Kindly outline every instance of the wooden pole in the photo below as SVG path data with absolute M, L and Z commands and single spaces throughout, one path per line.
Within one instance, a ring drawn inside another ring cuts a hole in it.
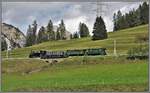
M 114 56 L 117 56 L 116 45 L 116 40 L 114 40 Z

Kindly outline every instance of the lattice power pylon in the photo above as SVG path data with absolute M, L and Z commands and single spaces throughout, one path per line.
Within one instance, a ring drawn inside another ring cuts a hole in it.
M 96 5 L 96 15 L 97 17 L 102 16 L 103 16 L 107 13 L 105 12 L 109 9 L 107 4 L 105 3 L 107 2 L 102 2 L 99 0 L 97 0 Z M 107 10 L 106 9 L 107 7 Z

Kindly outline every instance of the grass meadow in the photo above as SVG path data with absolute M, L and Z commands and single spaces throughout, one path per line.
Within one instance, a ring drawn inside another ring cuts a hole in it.
M 4 60 L 3 64 L 2 65 L 2 91 L 148 91 L 148 60 L 143 60 L 129 61 L 122 57 L 121 58 L 103 57 L 97 57 L 97 61 L 95 58 L 88 57 L 85 59 L 89 60 L 85 63 L 81 63 L 83 58 L 79 57 L 70 57 L 72 58 L 65 59 L 60 62 L 60 63 L 53 65 L 52 66 L 42 60 L 36 59 L 32 60 L 28 59 L 20 60 L 22 59 L 16 59 L 14 63 L 13 60 Z M 41 68 L 43 69 L 40 71 L 28 74 L 23 74 L 27 71 L 36 70 L 34 69 L 38 69 Z
M 148 91 L 148 60 L 127 60 L 126 57 L 127 51 L 131 48 L 139 45 L 135 40 L 136 36 L 143 34 L 148 34 L 148 25 L 144 25 L 135 27 L 116 32 L 109 32 L 109 38 L 105 40 L 92 41 L 90 38 L 77 39 L 64 41 L 52 41 L 43 43 L 29 47 L 12 50 L 9 59 L 5 58 L 6 51 L 2 52 L 2 91 L 41 91 L 41 92 L 54 91 L 82 91 L 86 92 L 93 91 L 93 92 L 100 91 L 110 92 L 115 91 L 113 92 L 120 91 L 135 91 L 133 92 L 140 91 Z M 49 63 L 45 62 L 47 60 L 37 59 L 33 59 L 27 58 L 31 50 L 61 50 L 74 49 L 93 48 L 95 47 L 103 47 L 107 49 L 107 56 L 91 56 L 71 57 L 67 58 L 59 59 L 57 64 L 50 65 Z M 117 42 L 117 52 L 118 56 L 113 56 L 113 42 L 114 38 Z

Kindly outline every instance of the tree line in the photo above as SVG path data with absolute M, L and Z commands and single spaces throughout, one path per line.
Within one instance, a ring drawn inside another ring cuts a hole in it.
M 99 17 L 97 16 L 94 24 L 92 34 L 93 32 L 92 38 L 90 39 L 94 40 L 98 40 L 107 39 L 108 37 L 106 28 L 105 23 L 102 17 L 100 15 Z M 80 23 L 79 26 L 79 32 L 76 32 L 72 35 L 70 36 L 74 38 L 78 38 L 81 37 L 79 38 L 88 37 L 90 36 L 88 27 L 87 27 L 85 23 Z
M 80 21 L 78 29 L 80 31 L 77 31 L 70 35 L 71 39 L 81 38 L 85 37 L 89 37 L 90 36 L 89 31 L 89 29 L 85 23 L 81 23 Z
M 127 13 L 123 14 L 122 14 L 120 10 L 116 13 L 115 12 L 113 18 L 114 26 L 113 31 L 117 31 L 118 30 L 132 27 L 144 24 L 147 24 L 149 19 L 149 4 L 147 2 L 143 2 L 142 5 L 141 3 L 137 9 L 133 9 Z
M 31 46 L 35 44 L 41 43 L 46 41 L 59 40 L 66 40 L 67 36 L 66 38 L 66 28 L 63 20 L 62 19 L 59 25 L 59 27 L 58 27 L 56 32 L 55 33 L 53 23 L 50 19 L 46 27 L 42 26 L 40 28 L 37 34 L 37 24 L 36 20 L 34 20 L 32 25 L 29 25 L 27 31 L 26 42 L 26 46 Z M 89 30 L 85 23 L 80 23 L 79 26 L 79 32 L 76 32 L 72 34 L 70 34 L 70 39 L 79 38 L 79 35 L 82 39 L 82 37 L 86 37 L 90 36 L 89 34 Z
M 36 19 L 31 26 L 30 24 L 27 30 L 26 42 L 26 46 L 31 46 L 35 44 L 41 43 L 46 41 L 59 40 L 64 40 L 66 39 L 66 35 L 65 34 L 66 30 L 65 25 L 63 20 L 61 20 L 61 24 L 60 22 L 58 29 L 57 27 L 57 32 L 54 32 L 53 24 L 51 20 L 50 19 L 46 27 L 42 26 L 40 28 L 38 32 L 38 34 L 36 34 L 37 32 L 37 24 Z
M 35 20 L 32 25 L 29 25 L 27 31 L 26 42 L 26 46 L 31 46 L 35 44 L 41 43 L 46 41 L 59 40 L 66 40 L 67 36 L 66 38 L 66 28 L 63 20 L 62 19 L 59 25 L 59 27 L 58 27 L 56 32 L 55 33 L 53 23 L 50 19 L 46 27 L 42 26 L 40 28 L 38 32 L 38 34 L 36 34 L 37 32 L 37 24 L 36 20 Z M 97 17 L 95 23 L 94 22 L 93 33 L 92 40 L 96 40 L 103 39 L 107 38 L 107 33 L 104 21 L 103 21 L 102 17 Z M 80 21 L 78 29 L 79 31 L 74 32 L 76 33 L 70 34 L 70 39 L 73 39 L 86 37 L 90 37 L 89 30 L 88 26 L 84 23 L 81 23 Z

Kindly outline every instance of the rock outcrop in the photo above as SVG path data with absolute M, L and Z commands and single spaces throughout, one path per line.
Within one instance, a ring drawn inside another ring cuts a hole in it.
M 70 35 L 72 34 L 68 31 L 67 30 L 65 34 L 66 34 L 65 38 L 66 36 L 66 40 L 70 40 Z M 58 26 L 54 25 L 53 28 L 55 33 L 56 33 Z M 56 37 L 56 36 L 55 35 L 55 37 Z
M 4 23 L 2 23 L 2 25 L 1 38 L 3 42 L 6 42 L 7 48 L 7 49 L 10 48 L 8 49 L 20 48 L 24 47 L 26 42 L 26 37 L 25 36 L 18 28 L 8 24 Z

